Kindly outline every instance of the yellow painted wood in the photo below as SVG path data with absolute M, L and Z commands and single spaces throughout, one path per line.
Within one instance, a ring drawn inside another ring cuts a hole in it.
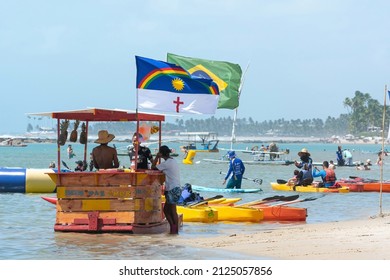
M 144 186 L 120 187 L 88 186 L 61 186 L 57 187 L 57 198 L 73 198 L 71 199 L 80 198 L 143 198 L 150 197 L 157 198 L 161 196 L 161 188 L 158 184 L 153 186 Z

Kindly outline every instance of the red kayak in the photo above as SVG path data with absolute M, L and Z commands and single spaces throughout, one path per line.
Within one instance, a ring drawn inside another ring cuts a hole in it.
M 350 192 L 363 192 L 364 190 L 364 183 L 360 182 L 358 182 L 351 180 L 340 180 L 336 182 L 343 187 L 348 187 Z
M 253 201 L 252 201 L 235 206 L 242 207 L 249 207 L 263 210 L 263 221 L 306 221 L 307 213 L 307 208 L 292 207 L 285 205 L 288 204 L 307 201 L 315 199 L 311 198 L 303 199 L 298 199 L 300 195 L 296 195 L 284 196 L 277 195 L 268 197 Z M 271 204 L 273 203 L 280 203 L 278 204 Z
M 390 192 L 390 183 L 389 181 L 385 181 L 381 183 L 379 180 L 360 178 L 362 177 L 355 177 L 357 178 L 349 179 L 342 179 L 336 182 L 343 186 L 349 186 L 351 191 L 359 192 L 363 191 L 361 190 L 362 188 L 364 192 L 380 192 L 380 191 L 382 187 L 382 192 Z M 351 190 L 350 184 L 355 190 Z
M 55 197 L 40 197 L 43 199 L 55 205 L 56 205 L 57 201 L 57 198 Z

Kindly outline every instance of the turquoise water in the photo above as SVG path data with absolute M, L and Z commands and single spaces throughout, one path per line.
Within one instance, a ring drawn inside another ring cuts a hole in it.
M 55 213 L 54 206 L 42 200 L 40 194 L 12 194 L 0 193 L 0 242 L 2 246 L 0 253 L 0 259 L 135 259 L 252 259 L 254 257 L 211 250 L 172 245 L 165 240 L 175 238 L 184 239 L 261 231 L 291 225 L 290 223 L 260 223 L 256 224 L 236 223 L 218 223 L 214 224 L 186 223 L 178 236 L 162 235 L 139 236 L 120 234 L 107 234 L 93 235 L 73 233 L 54 233 Z M 292 205 L 309 209 L 306 223 L 318 223 L 365 218 L 379 213 L 380 193 L 350 193 L 346 194 L 329 194 L 315 200 Z M 47 168 L 50 162 L 57 160 L 57 146 L 53 144 L 30 144 L 24 148 L 0 148 L 0 166 L 9 167 Z M 180 164 L 181 170 L 182 184 L 187 183 L 206 186 L 222 187 L 223 176 L 220 172 L 227 172 L 227 164 L 215 164 L 202 161 L 203 158 L 220 158 L 225 152 L 219 153 L 197 153 L 193 165 Z M 290 194 L 273 191 L 269 183 L 278 179 L 289 179 L 292 175 L 295 166 L 247 165 L 245 176 L 249 178 L 262 178 L 261 193 L 222 194 L 226 197 L 241 197 L 243 202 L 275 195 Z M 289 160 L 298 159 L 297 153 L 304 147 L 310 151 L 315 162 L 331 159 L 335 160 L 337 144 L 280 144 L 281 149 L 290 149 Z M 354 161 L 376 161 L 376 152 L 381 149 L 381 145 L 359 145 L 349 144 L 342 147 L 353 150 Z M 359 171 L 351 167 L 340 167 L 336 169 L 337 178 L 346 178 L 350 176 L 359 176 L 376 179 L 380 178 L 379 166 L 374 165 L 370 171 Z M 77 157 L 69 160 L 66 154 L 66 145 L 61 148 L 62 159 L 73 169 L 83 153 L 83 146 L 75 143 L 73 147 Z M 390 194 L 384 193 L 382 197 L 383 212 L 390 213 Z M 242 143 L 234 145 L 236 149 L 245 149 L 262 143 L 251 144 Z M 256 188 L 260 186 L 249 180 L 245 180 L 242 188 Z M 390 179 L 390 164 L 385 162 L 384 171 L 384 179 Z M 122 165 L 129 166 L 129 158 L 123 155 L 120 159 Z M 250 160 L 251 155 L 238 152 L 240 158 Z M 169 143 L 169 146 L 179 151 L 179 143 Z M 316 194 L 302 194 L 300 198 L 316 197 Z M 230 148 L 230 143 L 221 143 L 220 148 Z M 206 198 L 220 193 L 201 193 Z M 126 145 L 123 143 L 114 143 L 119 148 Z M 182 154 L 176 159 L 181 162 Z M 88 150 L 93 148 L 93 143 Z

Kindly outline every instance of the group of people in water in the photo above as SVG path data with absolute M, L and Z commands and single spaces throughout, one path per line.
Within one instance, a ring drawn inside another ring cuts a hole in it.
M 306 186 L 312 184 L 313 180 L 313 162 L 311 156 L 310 158 L 311 155 L 307 149 L 303 148 L 298 154 L 300 161 L 294 161 L 294 164 L 297 169 L 294 170 L 294 176 L 288 180 L 287 184 L 289 185 L 298 186 Z
M 296 168 L 293 177 L 288 180 L 286 184 L 293 186 L 304 186 L 313 185 L 323 187 L 330 187 L 335 185 L 337 180 L 336 173 L 335 174 L 336 165 L 333 160 L 327 161 L 322 161 L 322 170 L 313 165 L 313 161 L 309 152 L 306 148 L 303 148 L 298 154 L 300 161 L 295 161 L 294 163 Z M 336 153 L 337 166 L 356 166 L 356 170 L 370 170 L 372 165 L 370 158 L 364 163 L 359 163 L 357 164 L 353 162 L 353 157 L 351 151 L 347 149 L 343 150 L 341 146 L 338 146 Z M 383 157 L 388 155 L 384 152 L 379 152 L 378 157 L 377 164 L 379 165 L 383 164 Z M 316 177 L 320 177 L 322 181 L 318 182 L 314 181 Z
M 335 167 L 332 161 L 323 161 L 321 170 L 317 167 L 313 165 L 311 155 L 307 149 L 303 148 L 298 154 L 300 161 L 295 161 L 294 164 L 297 169 L 294 170 L 294 176 L 288 180 L 287 184 L 294 186 L 302 186 L 315 185 L 319 187 L 330 187 L 335 185 L 337 179 L 335 172 Z M 314 178 L 319 177 L 323 180 L 322 181 L 314 184 Z
M 313 165 L 313 161 L 309 152 L 306 148 L 303 148 L 298 154 L 300 161 L 295 161 L 294 164 L 298 169 L 294 169 L 294 176 L 288 180 L 287 184 L 295 186 L 305 186 L 312 185 L 315 177 L 321 177 L 322 181 L 316 185 L 319 186 L 329 187 L 334 185 L 336 181 L 335 166 L 333 162 L 323 161 L 322 166 L 322 171 L 317 167 Z

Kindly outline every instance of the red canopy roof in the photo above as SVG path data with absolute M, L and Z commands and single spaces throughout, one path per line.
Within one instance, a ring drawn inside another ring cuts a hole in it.
M 156 114 L 144 113 L 139 112 L 137 113 L 124 110 L 114 109 L 107 109 L 91 108 L 86 109 L 68 111 L 56 112 L 42 113 L 30 114 L 35 115 L 48 116 L 57 119 L 77 120 L 84 121 L 138 121 L 165 121 L 165 116 Z

